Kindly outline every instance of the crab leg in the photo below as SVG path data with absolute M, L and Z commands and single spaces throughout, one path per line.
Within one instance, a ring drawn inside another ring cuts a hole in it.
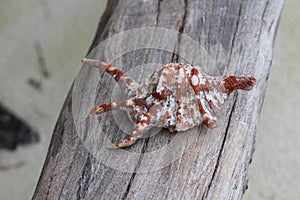
M 139 86 L 139 84 L 131 78 L 124 72 L 120 69 L 113 66 L 104 62 L 97 60 L 94 59 L 82 58 L 81 61 L 84 65 L 85 64 L 104 70 L 114 78 L 123 91 L 126 91 L 126 94 L 129 94 L 133 92 L 128 88 L 135 88 Z
M 114 144 L 109 145 L 108 148 L 120 148 L 132 146 L 136 141 L 140 138 L 151 128 L 150 121 L 150 115 L 144 114 L 141 118 L 136 124 L 136 125 L 131 133 L 129 137 L 124 140 L 120 142 L 118 142 Z
M 139 98 L 135 99 L 130 99 L 122 101 L 116 102 L 111 102 L 103 104 L 100 105 L 95 107 L 91 110 L 90 114 L 94 115 L 98 114 L 102 114 L 103 113 L 111 110 L 122 109 L 131 108 L 135 106 L 136 105 L 143 105 L 147 106 L 144 98 Z
M 98 114 L 102 114 L 103 113 L 111 110 L 115 110 L 119 108 L 119 109 L 131 107 L 134 105 L 132 100 L 124 100 L 126 101 L 115 102 L 102 104 L 93 108 L 90 113 L 90 114 L 94 115 Z
M 108 145 L 107 148 L 120 148 L 129 147 L 133 145 L 138 139 L 137 137 L 133 137 L 131 136 L 122 141 L 117 143 Z

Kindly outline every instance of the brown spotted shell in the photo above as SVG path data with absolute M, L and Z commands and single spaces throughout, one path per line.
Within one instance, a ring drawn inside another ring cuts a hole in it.
M 103 62 L 95 60 L 83 58 L 82 62 L 89 65 L 103 69 L 115 78 L 119 85 L 125 92 L 129 99 L 124 101 L 106 103 L 92 109 L 91 114 L 100 114 L 107 111 L 115 109 L 123 109 L 128 111 L 133 120 L 136 124 L 132 132 L 130 137 L 112 146 L 113 147 L 127 147 L 132 145 L 148 130 L 154 126 L 167 128 L 171 131 L 183 131 L 189 129 L 202 123 L 206 124 L 210 128 L 217 128 L 217 120 L 216 113 L 221 107 L 232 92 L 237 89 L 246 90 L 250 90 L 256 84 L 256 80 L 253 76 L 247 77 L 228 76 L 222 77 L 214 77 L 204 74 L 199 67 L 188 64 L 169 63 L 163 66 L 154 72 L 148 81 L 143 83 L 139 83 L 132 79 L 119 69 Z

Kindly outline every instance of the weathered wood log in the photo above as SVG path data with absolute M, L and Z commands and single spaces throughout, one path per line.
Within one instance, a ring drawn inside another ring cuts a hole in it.
M 115 141 L 125 137 L 115 121 L 113 113 L 106 113 L 97 118 L 89 116 L 89 101 L 92 105 L 103 103 L 113 90 L 112 84 L 114 81 L 103 73 L 88 67 L 82 69 L 68 95 L 55 128 L 45 163 L 33 199 L 201 199 L 241 199 L 247 185 L 247 172 L 254 148 L 255 135 L 268 78 L 268 74 L 272 59 L 272 49 L 283 0 L 236 0 L 232 1 L 216 0 L 209 1 L 195 0 L 162 0 L 154 1 L 110 0 L 101 20 L 91 49 L 116 33 L 142 27 L 161 27 L 171 29 L 188 35 L 207 51 L 213 62 L 208 62 L 209 58 L 199 52 L 190 51 L 183 36 L 179 34 L 174 38 L 172 34 L 168 37 L 168 31 L 160 33 L 158 39 L 156 35 L 145 40 L 142 34 L 132 34 L 131 47 L 136 47 L 134 41 L 143 41 L 148 49 L 134 49 L 123 54 L 118 54 L 118 47 L 104 43 L 104 48 L 91 53 L 93 57 L 106 58 L 108 53 L 118 55 L 105 62 L 110 62 L 127 72 L 135 66 L 151 63 L 165 63 L 182 61 L 194 64 L 211 64 L 202 67 L 204 71 L 211 75 L 239 74 L 256 76 L 258 84 L 249 92 L 238 92 L 233 95 L 218 114 L 219 129 L 211 130 L 203 126 L 197 127 L 181 133 L 172 134 L 163 129 L 153 137 L 140 140 L 134 146 L 124 150 L 111 150 L 106 148 L 105 136 Z M 167 43 L 174 50 L 170 52 L 152 46 L 159 38 L 160 44 Z M 129 38 L 122 35 L 112 40 L 121 45 Z M 144 73 L 145 68 L 141 67 L 134 73 L 140 75 Z M 100 82 L 96 77 L 101 77 Z

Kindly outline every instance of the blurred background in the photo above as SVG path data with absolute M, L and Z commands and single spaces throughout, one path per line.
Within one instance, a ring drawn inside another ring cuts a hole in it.
M 0 200 L 8 200 L 30 199 L 33 193 L 43 165 L 54 126 L 68 91 L 81 65 L 80 60 L 86 53 L 93 39 L 101 13 L 105 9 L 106 0 L 67 0 L 63 1 L 31 0 L 24 1 L 0 0 L 0 7 Z M 268 87 L 259 123 L 253 160 L 250 167 L 249 184 L 244 199 L 288 200 L 299 199 L 300 195 L 300 103 L 300 66 L 300 27 L 300 0 L 286 0 L 277 34 L 274 50 L 273 61 L 270 74 Z

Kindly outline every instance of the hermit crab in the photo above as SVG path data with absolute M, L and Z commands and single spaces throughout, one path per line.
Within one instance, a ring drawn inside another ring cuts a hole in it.
M 123 101 L 106 103 L 95 107 L 90 112 L 94 115 L 103 113 L 111 110 L 120 109 L 127 111 L 135 124 L 130 136 L 126 139 L 110 146 L 112 148 L 117 148 L 128 147 L 132 145 L 148 131 L 152 126 L 168 128 L 171 132 L 178 131 L 183 131 L 203 123 L 209 128 L 213 129 L 218 127 L 216 122 L 217 120 L 216 113 L 221 107 L 230 94 L 235 90 L 239 89 L 244 90 L 250 90 L 256 84 L 256 80 L 253 76 L 245 77 L 230 76 L 218 77 L 214 77 L 204 74 L 198 66 L 193 66 L 189 64 L 175 63 L 170 63 L 163 66 L 155 71 L 146 82 L 140 83 L 134 80 L 121 70 L 111 65 L 101 61 L 87 58 L 82 58 L 82 63 L 102 69 L 113 77 L 129 99 Z

